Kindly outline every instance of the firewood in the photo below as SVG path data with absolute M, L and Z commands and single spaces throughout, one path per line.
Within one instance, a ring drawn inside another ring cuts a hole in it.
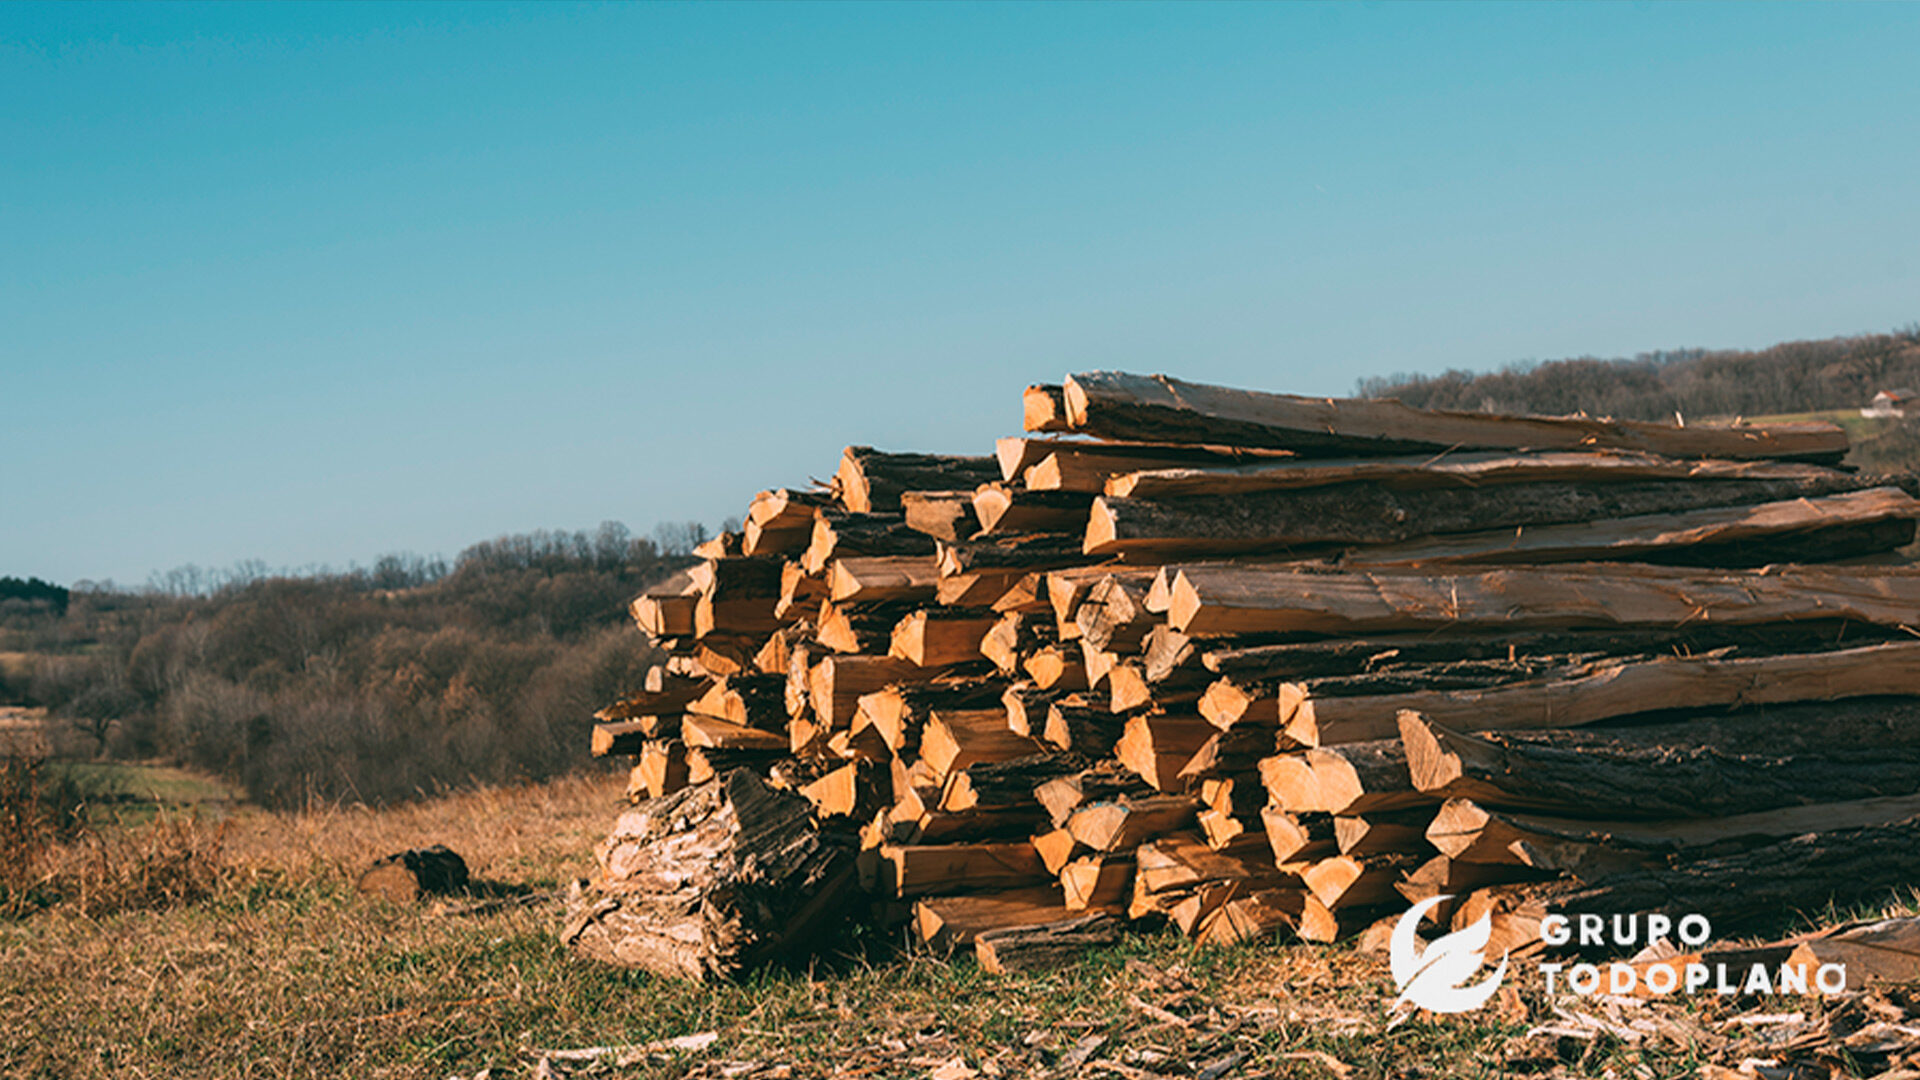
M 680 713 L 690 703 L 700 698 L 710 687 L 710 680 L 673 676 L 657 668 L 648 673 L 648 688 L 628 696 L 618 702 L 595 713 L 595 718 L 608 721 L 633 720 L 643 716 Z
M 938 667 L 954 665 L 982 659 L 981 642 L 996 620 L 991 613 L 972 609 L 930 608 L 916 611 L 903 618 L 892 630 L 889 654 L 912 662 L 922 667 Z
M 736 770 L 744 769 L 763 776 L 787 756 L 785 746 L 775 749 L 708 747 L 689 745 L 686 754 L 688 781 L 689 785 L 698 785 Z
M 1086 704 L 1084 698 L 1075 695 L 1055 700 L 1049 707 L 1043 735 L 1044 741 L 1057 749 L 1092 756 L 1103 756 L 1114 751 L 1126 728 L 1126 721 L 1101 707 Z
M 1269 938 L 1276 934 L 1297 930 L 1309 895 L 1304 888 L 1265 888 L 1249 895 L 1236 896 L 1223 901 L 1202 919 L 1192 935 L 1199 944 L 1225 946 Z
M 1413 787 L 1403 744 L 1395 738 L 1371 742 L 1346 744 L 1309 750 L 1303 758 L 1313 773 L 1319 805 L 1297 807 L 1289 805 L 1288 809 L 1353 815 L 1394 811 L 1432 805 L 1432 796 Z
M 1308 745 L 1387 738 L 1397 733 L 1397 713 L 1414 710 L 1439 723 L 1474 730 L 1568 727 L 1654 710 L 1824 700 L 1881 695 L 1920 695 L 1920 642 L 1903 642 L 1823 653 L 1754 657 L 1664 657 L 1638 662 L 1605 662 L 1565 678 L 1553 678 L 1474 690 L 1421 691 L 1366 697 L 1308 699 L 1297 706 L 1285 729 L 1289 737 Z
M 629 611 L 636 624 L 644 631 L 658 638 L 694 635 L 694 616 L 699 600 L 698 595 L 663 595 L 643 594 L 632 601 Z
M 739 531 L 727 530 L 695 546 L 690 553 L 697 558 L 712 560 L 743 557 L 745 555 L 743 534 Z
M 1225 813 L 1237 815 L 1257 815 L 1267 802 L 1267 792 L 1260 782 L 1255 761 L 1252 768 L 1246 772 L 1210 777 L 1201 781 L 1199 788 L 1201 800 L 1207 807 Z
M 1135 863 L 1132 855 L 1092 855 L 1072 860 L 1058 872 L 1066 907 L 1074 912 L 1092 908 L 1120 908 L 1125 906 L 1132 891 Z
M 885 862 L 886 890 L 899 897 L 972 891 L 979 892 L 1052 884 L 1051 879 L 1030 842 L 1011 843 L 931 845 L 890 845 L 880 849 Z
M 1017 682 L 1007 688 L 1001 699 L 1007 711 L 1007 726 L 1015 733 L 1037 740 L 1043 740 L 1048 710 L 1052 702 L 1066 696 L 1054 691 L 1042 690 L 1027 682 Z
M 882 452 L 869 447 L 848 446 L 831 484 L 834 494 L 850 512 L 899 511 L 903 493 L 910 491 L 951 491 L 970 490 L 997 477 L 998 467 L 995 458 Z
M 1072 430 L 1101 438 L 1218 441 L 1235 445 L 1293 450 L 1305 456 L 1412 453 L 1529 447 L 1541 450 L 1624 450 L 1687 458 L 1788 459 L 1835 462 L 1849 449 L 1845 432 L 1830 423 L 1806 423 L 1720 428 L 1572 417 L 1501 416 L 1416 409 L 1390 399 L 1336 399 L 1253 392 L 1116 372 L 1099 372 L 1069 376 L 1064 391 Z
M 381 897 L 395 903 L 411 903 L 427 895 L 443 895 L 466 891 L 469 881 L 469 870 L 462 857 L 442 844 L 426 848 L 409 850 L 382 857 L 357 879 L 355 887 L 360 894 Z
M 682 719 L 681 736 L 689 747 L 728 750 L 770 751 L 785 754 L 789 749 L 789 740 L 784 732 L 778 733 L 690 712 Z
M 1374 633 L 1439 627 L 1500 625 L 1511 630 L 1583 626 L 1675 626 L 1710 612 L 1713 620 L 1741 624 L 1789 621 L 1817 612 L 1822 619 L 1842 618 L 1896 626 L 1910 619 L 1920 600 L 1920 571 L 1896 567 L 1840 568 L 1803 567 L 1711 572 L 1625 564 L 1594 564 L 1429 576 L 1381 572 L 1303 573 L 1296 569 L 1185 567 L 1173 582 L 1170 621 L 1175 628 L 1198 636 L 1253 632 Z
M 1104 687 L 1111 670 L 1119 664 L 1122 657 L 1117 653 L 1101 649 L 1084 641 L 1078 641 L 1088 686 L 1092 689 L 1100 689 Z
M 935 710 L 959 711 L 988 709 L 1005 706 L 1000 700 L 1008 684 L 998 679 L 947 675 L 928 682 L 896 684 L 859 698 L 854 725 L 855 730 L 870 726 L 876 728 L 894 751 L 908 751 L 918 746 L 920 731 Z M 1002 713 L 1001 726 L 1006 722 Z
M 1034 754 L 1041 750 L 1039 743 L 1008 730 L 1004 709 L 935 711 L 926 725 L 920 744 L 920 754 L 943 778 L 981 762 L 998 762 Z
M 1081 566 L 1101 560 L 1081 553 L 1081 537 L 1077 533 L 1034 532 L 994 534 L 966 542 L 939 544 L 940 569 L 943 577 L 984 570 L 1023 571 Z
M 1412 713 L 1401 714 L 1399 725 L 1413 783 L 1436 797 L 1469 798 L 1486 805 L 1576 816 L 1637 818 L 1730 815 L 1798 804 L 1897 795 L 1920 790 L 1920 702 L 1871 699 L 1849 708 L 1804 706 L 1748 711 L 1717 718 L 1618 729 L 1541 733 L 1538 741 L 1468 735 Z
M 799 619 L 774 632 L 753 658 L 753 669 L 761 673 L 785 676 L 789 673 L 796 650 L 804 655 L 814 639 L 811 622 L 805 619 Z
M 1067 826 L 1083 845 L 1097 852 L 1114 852 L 1130 849 L 1149 839 L 1190 826 L 1198 809 L 1197 800 L 1181 795 L 1162 795 L 1142 798 L 1092 803 L 1077 808 L 1068 819 Z
M 649 718 L 645 721 L 637 720 L 596 724 L 592 730 L 590 752 L 594 757 L 604 757 L 615 754 L 630 755 L 639 753 L 644 743 L 652 738 L 661 725 L 653 721 L 658 718 Z
M 1196 815 L 1196 823 L 1206 843 L 1216 850 L 1222 850 L 1244 837 L 1257 834 L 1258 830 L 1250 827 L 1249 822 L 1255 815 L 1237 814 L 1208 806 Z
M 1321 545 L 1392 545 L 1387 554 L 1360 548 L 1350 558 L 1370 562 L 1477 561 L 1508 541 L 1520 557 L 1503 561 L 1578 561 L 1584 544 L 1596 559 L 1614 557 L 1638 543 L 1657 551 L 1693 543 L 1722 544 L 1745 538 L 1920 514 L 1920 505 L 1893 488 L 1864 499 L 1839 494 L 1870 486 L 1871 480 L 1825 470 L 1820 476 L 1777 480 L 1659 480 L 1624 483 L 1542 483 L 1403 490 L 1360 484 L 1311 489 L 1160 501 L 1104 496 L 1095 500 L 1088 515 L 1083 549 L 1090 555 L 1165 558 L 1313 549 Z M 1753 504 L 1768 504 L 1773 508 L 1757 515 Z M 1781 500 L 1807 500 L 1809 510 Z M 1456 542 L 1438 534 L 1465 534 Z
M 1078 610 L 1100 583 L 1109 579 L 1134 584 L 1151 585 L 1159 572 L 1155 569 L 1103 566 L 1080 566 L 1052 570 L 1045 575 L 1048 602 L 1064 635 L 1066 628 L 1071 627 L 1073 636 L 1077 637 L 1079 630 L 1076 620 Z
M 905 524 L 910 528 L 939 540 L 954 542 L 969 539 L 979 531 L 979 522 L 974 512 L 972 492 L 965 490 L 907 491 L 901 495 Z
M 1028 575 L 1018 570 L 981 570 L 940 577 L 936 587 L 935 601 L 942 606 L 987 609 L 1003 612 L 1000 603 Z
M 1056 828 L 1034 835 L 1031 841 L 1046 870 L 1057 877 L 1069 864 L 1087 850 L 1073 835 L 1070 830 L 1063 827 Z
M 830 563 L 826 572 L 830 598 L 836 603 L 921 602 L 933 599 L 938 581 L 937 565 L 930 556 L 876 556 L 837 558 Z
M 1332 910 L 1309 891 L 1302 899 L 1297 936 L 1305 942 L 1331 943 L 1345 939 L 1367 928 L 1376 918 L 1377 908 L 1361 906 Z
M 1422 850 L 1426 843 L 1426 833 L 1434 821 L 1435 811 L 1431 808 L 1423 807 L 1397 811 L 1376 811 L 1357 814 L 1336 815 L 1333 819 L 1334 831 L 1340 854 L 1358 856 L 1375 855 L 1398 851 L 1405 852 Z
M 832 503 L 832 495 L 823 491 L 778 489 L 759 493 L 752 502 L 746 515 L 743 531 L 743 549 L 746 554 L 777 554 L 806 546 L 810 537 L 816 510 Z
M 1039 572 L 1022 572 L 990 606 L 998 612 L 1019 612 L 1024 614 L 1045 613 L 1051 606 L 1047 599 L 1045 582 L 1046 574 Z
M 1119 760 L 1157 790 L 1166 791 L 1177 790 L 1184 786 L 1179 772 L 1215 733 L 1215 729 L 1199 716 L 1174 716 L 1145 714 L 1129 719 L 1113 751 Z
M 1047 824 L 1044 809 L 1030 802 L 1023 805 L 977 807 L 959 811 L 924 808 L 911 819 L 914 829 L 911 842 L 919 844 L 968 843 L 1030 839 Z M 895 807 L 895 818 L 903 817 L 899 809 Z
M 1424 538 L 1348 552 L 1342 563 L 1349 566 L 1504 564 L 1628 560 L 1687 566 L 1754 567 L 1777 562 L 1827 562 L 1891 550 L 1913 542 L 1920 501 L 1891 486 L 1814 498 L 1797 498 L 1754 505 L 1646 515 Z
M 770 788 L 751 772 L 735 771 L 714 783 L 695 786 L 626 812 L 595 852 L 607 890 L 588 889 L 570 902 L 560 939 L 567 946 L 597 959 L 664 975 L 690 978 L 729 977 L 822 939 L 843 914 L 856 884 L 853 849 L 836 838 L 817 831 L 806 799 Z
M 1091 494 L 1062 491 L 1034 491 L 996 483 L 981 486 L 972 494 L 972 507 L 984 534 L 1043 532 L 1078 533 L 1085 529 L 1088 514 L 1094 498 Z
M 1039 806 L 1034 795 L 1036 788 L 1053 780 L 1080 774 L 1092 764 L 1086 758 L 1073 754 L 1042 752 L 1004 760 L 976 762 L 947 775 L 939 804 L 942 810 L 957 811 L 980 807 Z
M 823 646 L 836 652 L 849 654 L 874 653 L 885 654 L 894 628 L 910 610 L 911 606 L 892 604 L 835 604 L 828 600 L 822 602 L 816 622 L 816 640 Z
M 1019 674 L 1021 653 L 1039 647 L 1033 621 L 1018 613 L 1003 613 L 981 639 L 979 650 L 1002 674 L 1011 676 Z M 1022 649 L 1023 640 L 1027 644 L 1028 650 Z
M 1177 833 L 1142 843 L 1135 852 L 1135 889 L 1148 894 L 1191 889 L 1206 882 L 1244 882 L 1250 889 L 1299 886 L 1302 880 L 1296 869 L 1278 866 L 1263 836 L 1250 835 L 1225 850 L 1214 850 L 1191 833 Z
M 1195 670 L 1199 665 L 1200 653 L 1194 648 L 1193 639 L 1161 622 L 1155 625 L 1142 644 L 1144 672 L 1149 682 L 1158 683 L 1173 677 L 1177 673 L 1189 673 L 1197 679 L 1202 674 Z
M 1141 780 L 1116 762 L 1104 761 L 1078 773 L 1046 781 L 1034 789 L 1035 798 L 1045 807 L 1056 826 L 1063 826 L 1075 810 L 1090 803 L 1109 801 L 1135 801 L 1151 796 L 1153 792 Z
M 1035 384 L 1027 387 L 1023 394 L 1023 430 L 1035 432 L 1068 431 L 1068 427 L 1063 387 L 1055 384 Z
M 1009 459 L 1021 470 L 1017 475 L 1028 489 L 1099 494 L 1116 476 L 1142 470 L 1185 465 L 1201 466 L 1289 460 L 1287 452 L 1193 444 L 1098 443 L 1073 440 L 1025 439 L 1002 439 L 998 447 L 1004 476 Z
M 674 793 L 688 786 L 690 781 L 687 746 L 676 738 L 652 740 L 643 745 L 633 770 L 636 779 L 649 798 L 660 798 Z
M 1883 826 L 1920 814 L 1920 794 L 1771 809 L 1726 817 L 1644 821 L 1556 818 L 1487 808 L 1465 799 L 1450 800 L 1440 808 L 1425 836 L 1443 854 L 1462 862 L 1497 862 L 1573 871 L 1592 870 L 1588 864 L 1600 847 L 1612 852 L 1666 853 L 1705 848 L 1725 850 L 1809 834 Z
M 1056 921 L 1070 916 L 1058 889 L 1052 886 L 1035 886 L 1002 891 L 923 897 L 913 904 L 914 933 L 923 943 L 939 949 L 968 945 L 981 933 L 997 929 L 1032 925 L 1036 922 Z
M 1022 664 L 1023 669 L 1039 688 L 1047 690 L 1071 691 L 1089 689 L 1085 665 L 1082 661 L 1077 648 L 1062 643 L 1042 647 L 1026 657 Z
M 1393 886 L 1421 860 L 1413 856 L 1392 854 L 1365 858 L 1346 855 L 1325 858 L 1308 865 L 1300 876 L 1315 898 L 1331 910 L 1353 907 L 1365 907 L 1396 901 L 1400 898 Z
M 1540 872 L 1516 865 L 1465 862 L 1437 854 L 1412 870 L 1394 887 L 1407 902 L 1414 903 L 1442 894 L 1457 896 L 1491 885 L 1538 879 L 1542 876 Z M 1450 918 L 1452 911 L 1450 905 L 1443 905 L 1435 909 L 1435 918 L 1442 920 Z
M 979 933 L 974 940 L 976 958 L 982 969 L 992 974 L 1005 974 L 1056 969 L 1076 961 L 1089 951 L 1118 944 L 1122 935 L 1122 924 L 1112 913 L 1098 912 L 1076 918 L 1022 927 L 1009 927 Z
M 1244 726 L 1213 733 L 1181 768 L 1178 775 L 1188 786 L 1198 785 L 1202 780 L 1257 771 L 1259 761 L 1274 754 L 1276 747 L 1274 731 Z
M 1148 584 L 1128 577 L 1110 576 L 1095 584 L 1075 610 L 1074 621 L 1080 629 L 1082 641 L 1104 650 L 1130 653 L 1138 649 L 1145 636 L 1159 620 L 1143 606 Z
M 936 553 L 938 541 L 907 526 L 903 514 L 897 511 L 884 513 L 854 513 L 824 509 L 817 512 L 809 545 L 799 561 L 809 574 L 823 574 L 833 560 L 859 556 L 901 556 L 924 557 Z
M 829 754 L 843 760 L 885 761 L 892 757 L 892 748 L 888 746 L 878 732 L 870 728 L 863 731 L 842 730 L 833 732 L 828 736 L 827 749 Z
M 1105 485 L 1105 494 L 1123 498 L 1170 499 L 1197 496 L 1224 496 L 1370 482 L 1393 488 L 1455 487 L 1554 481 L 1567 482 L 1600 481 L 1790 479 L 1830 476 L 1834 471 L 1815 465 L 1769 461 L 1689 460 L 1625 451 L 1592 452 L 1560 451 L 1537 453 L 1476 450 L 1439 456 L 1424 454 L 1401 457 L 1344 458 L 1278 457 L 1237 464 L 1159 468 L 1112 476 Z
M 859 698 L 894 683 L 921 678 L 921 669 L 910 661 L 891 657 L 848 655 L 828 655 L 813 665 L 809 673 L 808 699 L 819 722 L 830 728 L 850 728 Z
M 754 672 L 744 672 L 715 679 L 707 692 L 686 707 L 688 712 L 721 719 L 737 725 L 773 732 L 781 731 L 787 718 L 785 676 Z
M 851 817 L 857 820 L 869 819 L 885 802 L 881 777 L 885 774 L 874 763 L 863 761 L 855 761 L 826 773 L 816 780 L 800 788 L 800 793 L 812 803 L 820 817 Z
M 1261 815 L 1266 837 L 1277 862 L 1284 863 L 1329 857 L 1337 853 L 1337 833 L 1330 817 L 1323 814 L 1298 814 L 1268 807 Z

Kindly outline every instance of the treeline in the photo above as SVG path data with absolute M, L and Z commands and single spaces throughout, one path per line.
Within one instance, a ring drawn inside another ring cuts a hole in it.
M 0 621 L 0 651 L 34 657 L 30 670 L 0 669 L 0 700 L 47 705 L 84 749 L 120 758 L 169 758 L 229 777 L 261 804 L 286 807 L 313 798 L 383 802 L 453 785 L 546 777 L 583 763 L 592 710 L 635 688 L 654 657 L 625 612 L 631 597 L 689 562 L 684 549 L 705 534 L 696 526 L 661 530 L 659 539 L 637 538 L 616 522 L 589 532 L 544 531 L 474 544 L 452 562 L 398 555 L 346 572 L 270 573 L 247 565 L 228 572 L 178 570 L 141 589 L 75 588 L 62 610 L 10 611 Z
M 37 578 L 21 578 L 6 576 L 0 578 L 0 619 L 25 616 L 46 611 L 63 616 L 69 603 L 70 590 Z
M 1358 391 L 1364 397 L 1393 397 L 1418 407 L 1472 411 L 1607 415 L 1625 419 L 1660 420 L 1764 415 L 1862 407 L 1881 389 L 1920 388 L 1920 323 L 1894 333 L 1787 343 L 1756 351 L 1692 349 L 1644 354 L 1631 359 L 1584 358 L 1512 364 L 1490 374 L 1451 370 L 1437 376 L 1401 374 L 1359 380 Z

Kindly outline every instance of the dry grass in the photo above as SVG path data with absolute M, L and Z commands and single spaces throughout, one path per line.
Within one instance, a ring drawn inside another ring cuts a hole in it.
M 1382 964 L 1346 949 L 1265 944 L 1230 950 L 1198 950 L 1172 936 L 1145 936 L 1046 976 L 993 977 L 966 960 L 896 952 L 891 941 L 857 939 L 808 971 L 768 971 L 741 985 L 702 988 L 578 961 L 556 946 L 554 905 L 509 905 L 470 915 L 359 898 L 350 880 L 377 855 L 442 842 L 465 855 L 481 881 L 547 889 L 586 869 L 588 850 L 615 816 L 620 781 L 592 777 L 462 794 L 382 812 L 321 808 L 290 815 L 240 813 L 227 822 L 214 891 L 196 902 L 92 916 L 71 902 L 0 926 L 0 1075 L 28 1077 L 450 1077 L 533 1075 L 542 1049 L 644 1044 L 709 1031 L 719 1037 L 703 1052 L 613 1055 L 564 1067 L 570 1075 L 706 1077 L 757 1080 L 840 1074 L 880 1077 L 995 1076 L 1209 1077 L 1494 1076 L 1514 1074 L 1644 1077 L 1690 1075 L 1706 1050 L 1684 1025 L 1663 1041 L 1526 1037 L 1528 1027 L 1553 1014 L 1524 981 L 1496 1007 L 1465 1017 L 1388 1025 L 1392 989 Z

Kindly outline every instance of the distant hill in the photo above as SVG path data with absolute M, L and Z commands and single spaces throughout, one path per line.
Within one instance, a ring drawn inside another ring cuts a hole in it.
M 1629 359 L 1582 358 L 1512 364 L 1487 374 L 1452 369 L 1438 376 L 1399 374 L 1360 380 L 1357 392 L 1366 397 L 1391 397 L 1419 407 L 1471 411 L 1606 415 L 1624 419 L 1669 420 L 1677 413 L 1688 419 L 1789 414 L 1862 407 L 1881 389 L 1920 386 L 1920 322 L 1894 333 L 1785 343 L 1756 351 L 1691 349 L 1648 353 Z

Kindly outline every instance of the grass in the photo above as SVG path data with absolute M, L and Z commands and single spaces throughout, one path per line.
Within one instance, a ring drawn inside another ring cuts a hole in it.
M 69 903 L 0 925 L 0 1074 L 23 1077 L 421 1077 L 530 1075 L 541 1050 L 642 1044 L 709 1031 L 719 1037 L 705 1052 L 606 1057 L 575 1074 L 651 1077 L 930 1076 L 1104 1075 L 1136 1080 L 1165 1075 L 1482 1077 L 1513 1074 L 1642 1077 L 1692 1075 L 1710 1047 L 1689 1035 L 1654 1045 L 1525 1035 L 1552 1011 L 1527 978 L 1513 978 L 1496 1006 L 1465 1017 L 1420 1019 L 1389 1029 L 1392 988 L 1383 963 L 1348 949 L 1276 944 L 1201 951 L 1170 935 L 1143 935 L 1061 971 L 1029 976 L 991 977 L 966 959 L 896 951 L 891 940 L 858 938 L 808 970 L 767 971 L 739 985 L 711 987 L 666 981 L 577 960 L 556 945 L 557 905 L 517 903 L 468 914 L 436 905 L 402 907 L 357 896 L 350 882 L 376 856 L 440 842 L 462 853 L 481 882 L 552 890 L 587 869 L 588 852 L 616 814 L 620 781 L 599 777 L 460 794 L 382 812 L 321 807 L 298 815 L 241 811 L 199 835 L 218 839 L 222 872 L 203 900 L 89 916 Z M 1697 1004 L 1705 1012 L 1733 1007 L 1712 999 Z

